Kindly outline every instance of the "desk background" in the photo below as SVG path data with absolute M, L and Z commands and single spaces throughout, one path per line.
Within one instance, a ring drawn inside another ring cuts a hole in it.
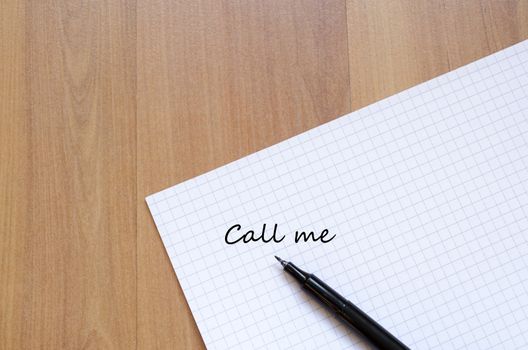
M 520 41 L 528 38 L 528 0 L 465 1 L 253 0 L 139 1 L 117 0 L 1 0 L 0 5 L 0 349 L 199 348 L 204 346 L 143 199 L 146 195 L 212 169 Z

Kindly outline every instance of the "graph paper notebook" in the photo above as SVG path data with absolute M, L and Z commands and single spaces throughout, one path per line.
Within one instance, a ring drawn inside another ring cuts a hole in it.
M 318 275 L 413 349 L 527 349 L 528 343 L 528 40 L 229 164 L 148 197 L 147 202 L 203 338 L 208 349 L 297 348 L 361 349 L 369 346 L 308 297 L 282 270 L 273 255 L 288 259 Z M 235 224 L 232 241 L 248 230 L 260 233 L 264 223 L 268 235 L 277 223 L 277 237 L 285 237 L 280 243 L 257 242 L 225 244 L 226 231 Z M 296 230 L 320 232 L 325 229 L 334 237 L 329 243 L 294 241 Z

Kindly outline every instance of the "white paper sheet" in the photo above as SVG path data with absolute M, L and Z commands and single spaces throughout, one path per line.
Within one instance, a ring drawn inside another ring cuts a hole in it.
M 147 197 L 147 202 L 207 348 L 213 349 L 284 348 L 308 348 L 357 349 L 369 346 L 311 299 L 282 270 L 273 256 L 278 255 L 317 275 L 348 298 L 413 349 L 507 349 L 528 348 L 528 40 L 217 169 Z M 229 245 L 224 242 L 227 229 L 238 223 L 245 230 L 260 231 L 265 223 L 269 233 L 276 222 L 283 241 L 279 243 L 252 242 Z M 319 232 L 325 229 L 337 236 L 330 242 L 293 242 L 296 229 Z

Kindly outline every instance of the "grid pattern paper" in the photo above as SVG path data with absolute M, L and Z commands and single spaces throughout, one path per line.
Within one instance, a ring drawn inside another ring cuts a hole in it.
M 310 298 L 281 268 L 273 256 L 277 255 L 322 278 L 413 349 L 527 349 L 528 340 L 528 40 L 217 169 L 150 196 L 146 199 L 175 271 L 208 349 L 291 348 L 367 349 L 368 345 Z M 238 222 L 244 230 L 260 232 L 265 222 L 269 231 L 276 222 L 285 239 L 280 243 L 253 243 L 228 245 L 223 241 L 227 229 Z M 337 236 L 330 242 L 293 242 L 295 230 L 320 231 L 325 228 Z

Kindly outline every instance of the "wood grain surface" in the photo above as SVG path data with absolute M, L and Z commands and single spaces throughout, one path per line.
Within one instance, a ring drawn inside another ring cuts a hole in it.
M 260 149 L 520 41 L 528 38 L 528 0 L 467 1 L 269 0 L 265 1 L 73 0 L 1 0 L 0 5 L 0 349 L 186 349 L 204 346 L 144 201 L 145 196 Z

